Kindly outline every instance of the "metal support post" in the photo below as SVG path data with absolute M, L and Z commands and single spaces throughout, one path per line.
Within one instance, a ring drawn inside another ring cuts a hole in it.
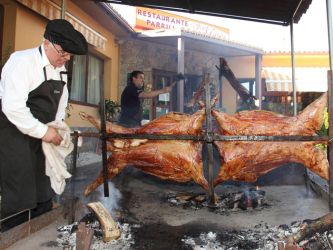
M 102 153 L 103 171 L 104 191 L 104 195 L 105 197 L 109 197 L 108 177 L 107 160 L 107 144 L 106 139 L 107 141 L 106 122 L 105 108 L 104 93 L 104 86 L 103 84 L 100 88 L 100 107 L 101 127 L 101 135 L 100 139 L 102 140 Z
M 76 173 L 77 163 L 78 143 L 78 135 L 79 137 L 78 131 L 74 131 L 73 139 L 74 148 L 72 154 L 72 162 L 70 172 L 72 176 L 70 180 L 70 191 L 69 196 L 70 194 L 69 201 L 69 208 L 68 223 L 70 224 L 74 223 L 75 219 L 75 209 L 76 211 L 75 205 L 76 201 L 75 194 L 75 180 L 74 180 Z
M 215 200 L 214 189 L 213 180 L 214 176 L 213 167 L 213 144 L 212 133 L 211 112 L 211 102 L 210 89 L 209 74 L 205 74 L 204 76 L 205 82 L 205 99 L 206 121 L 206 135 L 207 155 L 208 177 L 209 193 L 210 201 L 210 205 L 215 205 Z

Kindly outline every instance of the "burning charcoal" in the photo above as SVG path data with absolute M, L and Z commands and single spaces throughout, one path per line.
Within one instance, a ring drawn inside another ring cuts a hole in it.
M 243 192 L 238 192 L 240 193 L 236 193 L 234 196 L 234 201 L 239 201 L 243 198 L 244 194 Z
M 188 201 L 189 201 L 193 199 L 195 195 L 194 193 L 181 193 L 177 195 L 176 198 L 177 200 L 181 202 Z
M 279 225 L 278 228 L 286 231 L 291 229 L 289 227 L 289 226 L 285 224 L 281 225 Z
M 300 223 L 299 221 L 293 221 L 292 223 L 291 221 L 291 226 L 299 227 Z
M 245 210 L 251 208 L 263 207 L 264 203 L 264 197 L 261 195 L 266 193 L 264 192 L 260 192 L 253 188 L 246 191 L 234 193 L 224 193 L 218 197 L 216 203 L 212 204 L 208 201 L 205 194 L 200 194 L 196 195 L 192 193 L 184 193 L 168 195 L 167 201 L 169 202 L 171 206 L 177 206 L 181 205 L 185 209 L 196 209 L 206 208 L 212 212 L 219 214 L 229 214 L 228 210 L 238 210 L 240 209 Z
M 306 250 L 319 250 L 330 249 L 324 246 L 322 242 L 315 238 L 311 238 L 307 243 L 307 244 L 303 246 L 303 249 Z
M 275 248 L 274 244 L 270 243 L 265 245 L 265 250 L 274 250 Z
M 102 230 L 94 230 L 94 236 L 100 240 L 102 240 L 103 235 Z
M 66 232 L 70 233 L 74 230 L 72 230 L 75 225 L 77 228 L 77 224 L 76 222 L 70 225 L 66 225 L 58 227 L 57 230 L 59 232 Z
M 265 193 L 267 193 L 263 190 L 257 190 L 256 192 L 261 196 L 265 196 Z
M 255 190 L 251 191 L 249 191 L 247 195 L 248 197 L 248 207 L 256 208 L 258 205 L 258 201 L 257 196 L 258 198 L 257 191 Z
M 215 240 L 216 238 L 216 233 L 210 232 L 207 234 L 207 239 L 210 240 Z
M 85 215 L 79 222 L 85 222 L 86 224 L 90 224 L 95 221 L 97 220 L 97 218 L 95 214 L 93 213 L 89 213 Z
M 71 229 L 70 234 L 71 234 L 77 231 L 78 229 L 78 223 L 75 223 Z
M 239 202 L 238 207 L 242 209 L 242 210 L 246 210 L 248 208 L 248 204 L 249 200 L 247 195 L 244 193 L 243 194 L 241 197 L 241 200 Z
M 258 242 L 251 241 L 247 240 L 242 240 L 244 241 L 240 241 L 237 245 L 238 249 L 248 250 L 257 249 L 258 249 Z
M 72 248 L 72 246 L 68 245 L 63 245 L 63 250 L 71 250 Z
M 206 202 L 206 196 L 204 195 L 199 195 L 195 197 L 195 201 L 199 202 L 200 203 L 204 202 L 205 200 Z
M 174 198 L 170 198 L 169 200 L 168 198 L 168 202 L 171 204 L 169 205 L 175 205 L 176 206 L 180 204 L 178 200 Z

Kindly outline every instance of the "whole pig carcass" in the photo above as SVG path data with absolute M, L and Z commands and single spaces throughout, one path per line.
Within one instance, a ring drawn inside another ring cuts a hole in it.
M 193 181 L 200 185 L 206 190 L 208 190 L 208 184 L 203 174 L 202 163 L 202 142 L 189 140 L 158 140 L 136 139 L 109 139 L 107 147 L 111 154 L 108 160 L 108 178 L 111 179 L 118 174 L 127 166 L 133 166 L 149 174 L 165 179 L 181 182 Z M 200 135 L 203 122 L 205 118 L 205 110 L 201 109 L 192 115 L 177 113 L 170 113 L 160 117 L 141 127 L 135 128 L 127 128 L 108 122 L 106 127 L 107 133 L 170 135 Z M 103 183 L 103 173 L 101 172 L 97 179 L 92 183 L 86 187 L 84 194 L 88 195 L 96 188 Z M 98 129 L 100 129 L 100 122 L 91 116 L 84 116 Z
M 249 142 L 235 141 L 231 142 L 225 141 L 214 141 L 215 144 L 218 148 L 220 154 L 221 164 L 220 170 L 218 175 L 214 181 L 214 186 L 226 180 L 233 180 L 251 182 L 256 181 L 258 177 L 278 167 L 283 164 L 293 162 L 300 163 L 326 180 L 329 178 L 328 171 L 329 168 L 326 151 L 315 145 L 320 142 L 289 142 L 255 141 Z M 212 112 L 219 125 L 221 134 L 226 135 L 263 135 L 276 136 L 299 135 L 304 136 L 315 135 L 317 130 L 321 129 L 324 119 L 324 114 L 327 101 L 327 94 L 325 93 L 301 112 L 298 116 L 290 117 L 285 116 L 266 111 L 243 111 L 233 116 L 214 110 Z

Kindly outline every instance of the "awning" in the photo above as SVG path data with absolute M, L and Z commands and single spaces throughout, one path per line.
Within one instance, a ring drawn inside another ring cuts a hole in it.
M 159 29 L 161 30 L 150 30 L 144 31 L 138 34 L 137 37 L 143 40 L 173 46 L 177 46 L 177 39 L 180 37 L 184 38 L 186 49 L 191 50 L 208 53 L 218 56 L 226 57 L 245 56 L 261 55 L 265 52 L 260 48 L 243 44 L 225 39 L 219 39 L 205 36 L 184 30 L 179 29 L 175 30 Z
M 301 68 L 296 68 L 295 71 L 296 81 L 295 79 L 296 89 L 297 92 L 326 92 L 328 87 L 327 82 L 327 72 L 328 68 L 313 67 L 309 67 L 305 68 L 303 67 Z M 292 92 L 293 90 L 292 86 L 291 67 L 267 67 L 262 70 L 262 77 L 266 83 L 266 92 Z
M 290 76 L 289 75 L 263 69 L 262 72 L 262 78 L 264 78 L 266 83 L 266 90 L 269 92 L 275 91 L 282 92 L 291 92 L 293 91 L 292 84 L 292 80 Z
M 210 15 L 243 20 L 254 21 L 284 25 L 289 25 L 292 20 L 296 24 L 307 10 L 312 1 L 313 0 L 281 0 L 277 1 L 271 0 L 253 0 L 249 1 L 243 0 L 216 0 L 196 1 L 192 0 L 182 1 L 175 1 L 145 0 L 98 0 L 96 1 L 145 7 L 150 8 L 164 9 L 174 11 L 181 11 L 196 14 Z
M 61 7 L 52 2 L 48 0 L 15 0 L 24 5 L 34 11 L 50 20 L 60 18 L 61 16 Z M 87 40 L 89 44 L 96 46 L 98 48 L 105 49 L 105 44 L 107 40 L 106 38 L 102 36 L 97 32 L 74 16 L 67 12 L 66 13 L 66 20 L 70 22 L 73 25 L 75 29 L 79 31 L 84 35 Z

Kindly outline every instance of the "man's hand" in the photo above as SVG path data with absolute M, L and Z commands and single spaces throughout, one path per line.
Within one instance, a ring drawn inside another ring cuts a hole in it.
M 177 82 L 178 81 L 175 81 L 173 82 L 168 86 L 164 88 L 167 93 L 171 92 L 173 87 L 174 87 Z
M 53 143 L 55 145 L 60 145 L 60 144 L 63 139 L 59 134 L 55 128 L 49 126 L 47 131 L 45 135 L 42 138 L 42 140 L 49 143 Z

